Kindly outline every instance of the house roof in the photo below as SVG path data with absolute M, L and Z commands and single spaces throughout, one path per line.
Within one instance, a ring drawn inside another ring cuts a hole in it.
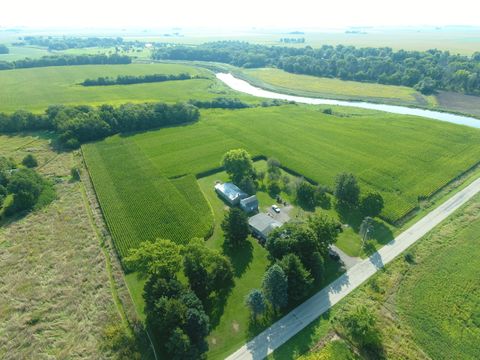
M 245 193 L 233 183 L 223 183 L 221 184 L 217 184 L 215 185 L 215 189 L 219 192 L 220 192 L 231 201 L 233 201 L 239 197 L 242 198 L 249 196 Z
M 253 217 L 249 218 L 249 225 L 257 231 L 261 233 L 267 238 L 268 234 L 276 228 L 280 227 L 283 225 L 281 223 L 275 220 L 269 216 L 263 213 L 259 213 L 259 214 L 253 216 Z
M 242 199 L 240 202 L 241 205 L 247 207 L 258 207 L 258 200 L 256 196 L 254 195 L 247 198 Z

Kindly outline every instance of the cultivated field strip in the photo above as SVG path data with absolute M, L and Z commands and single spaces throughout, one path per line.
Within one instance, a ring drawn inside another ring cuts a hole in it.
M 176 184 L 180 189 L 186 188 L 183 194 L 171 181 L 162 175 L 151 161 L 145 157 L 135 144 L 122 138 L 120 141 L 113 144 L 107 142 L 83 147 L 85 158 L 103 211 L 109 228 L 112 233 L 117 249 L 121 257 L 127 256 L 129 250 L 145 240 L 152 240 L 156 238 L 167 238 L 180 243 L 188 242 L 192 237 L 202 237 L 206 235 L 212 226 L 212 215 L 194 178 L 190 177 Z M 206 204 L 192 206 L 192 201 L 198 202 L 202 201 Z

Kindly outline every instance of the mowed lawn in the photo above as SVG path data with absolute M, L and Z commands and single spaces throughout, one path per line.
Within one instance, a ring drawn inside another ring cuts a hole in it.
M 10 113 L 21 109 L 36 112 L 43 112 L 48 106 L 53 104 L 76 105 L 80 104 L 97 105 L 106 103 L 116 105 L 128 102 L 167 102 L 172 103 L 194 99 L 209 99 L 233 93 L 217 82 L 207 70 L 179 64 L 130 64 L 128 65 L 89 65 L 8 70 L 0 72 L 0 112 L 6 112 Z M 195 79 L 179 81 L 125 85 L 84 87 L 78 84 L 88 78 L 93 79 L 100 77 L 116 77 L 120 75 L 145 75 L 154 73 L 167 74 L 187 73 L 206 77 L 210 79 Z
M 416 105 L 431 105 L 435 104 L 435 98 L 432 96 L 425 96 L 410 87 L 378 84 L 343 80 L 330 78 L 324 78 L 306 75 L 294 74 L 279 69 L 271 68 L 260 68 L 258 69 L 252 69 L 242 70 L 245 74 L 260 86 L 281 92 L 288 93 L 293 93 L 304 96 L 373 101 L 377 102 Z

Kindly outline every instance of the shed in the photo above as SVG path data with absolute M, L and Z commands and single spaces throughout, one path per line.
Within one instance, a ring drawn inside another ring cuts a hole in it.
M 246 213 L 250 213 L 258 211 L 258 207 L 259 203 L 257 197 L 254 195 L 240 200 L 240 205 L 241 209 L 245 211 Z
M 239 188 L 233 183 L 220 183 L 215 185 L 215 190 L 219 196 L 223 198 L 227 202 L 231 205 L 238 205 L 240 202 L 240 200 L 248 197 L 248 195 Z

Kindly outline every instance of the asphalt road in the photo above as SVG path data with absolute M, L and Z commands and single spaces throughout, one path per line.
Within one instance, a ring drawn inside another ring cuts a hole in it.
M 469 200 L 476 194 L 480 192 L 480 178 L 453 196 L 383 247 L 371 256 L 352 267 L 347 272 L 268 328 L 227 358 L 227 360 L 258 360 L 264 358 L 278 348 L 296 334 L 359 286 L 380 269 L 417 241 Z

